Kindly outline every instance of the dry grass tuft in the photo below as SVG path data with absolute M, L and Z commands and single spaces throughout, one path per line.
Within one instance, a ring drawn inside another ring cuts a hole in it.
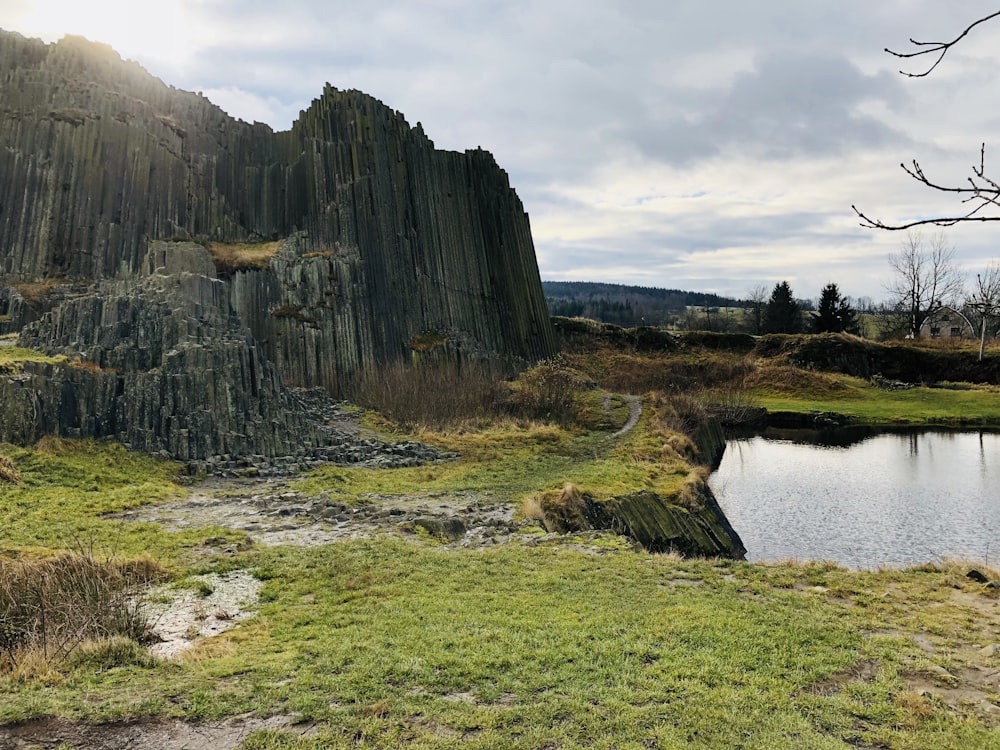
M 21 476 L 17 471 L 12 461 L 6 457 L 0 454 L 0 482 L 4 482 L 12 484 L 19 484 L 21 480 Z
M 540 507 L 543 514 L 543 523 L 548 531 L 559 533 L 568 533 L 585 530 L 591 528 L 586 518 L 587 502 L 580 490 L 574 484 L 566 483 L 561 491 L 552 491 L 541 494 L 539 498 Z
M 165 579 L 165 573 L 150 557 L 123 561 L 110 559 L 100 560 L 88 553 L 69 553 L 46 559 L 0 560 L 0 669 L 22 679 L 32 677 L 44 680 L 51 670 L 56 670 L 77 654 L 83 645 L 91 642 L 104 643 L 101 659 L 105 662 L 122 652 L 121 638 L 138 644 L 148 637 L 149 626 L 138 596 L 141 589 L 153 581 Z M 129 647 L 128 662 L 135 663 L 135 651 Z
M 538 493 L 534 493 L 524 498 L 521 504 L 520 512 L 522 517 L 526 520 L 532 520 L 539 521 L 544 523 L 545 515 L 542 506 L 542 496 Z
M 89 360 L 73 359 L 69 361 L 69 366 L 79 370 L 82 370 L 94 374 L 105 372 L 112 373 L 116 371 L 113 368 L 105 369 L 95 362 Z
M 35 282 L 21 282 L 13 284 L 13 288 L 19 293 L 29 307 L 36 310 L 42 306 L 48 296 L 54 288 L 69 283 L 65 280 L 52 278 L 48 278 Z
M 359 711 L 361 716 L 369 718 L 385 718 L 389 716 L 391 706 L 388 700 L 384 699 L 367 705 L 362 706 Z
M 209 243 L 207 247 L 214 260 L 217 271 L 220 275 L 230 275 L 238 271 L 253 270 L 260 270 L 268 267 L 271 259 L 278 253 L 283 241 L 256 243 Z

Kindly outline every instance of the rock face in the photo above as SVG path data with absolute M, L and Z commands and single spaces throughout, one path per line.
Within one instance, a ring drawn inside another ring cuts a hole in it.
M 285 133 L 233 119 L 200 95 L 175 90 L 103 46 L 70 36 L 52 46 L 0 30 L 0 333 L 19 332 L 21 345 L 68 358 L 63 364 L 31 364 L 0 382 L 0 439 L 27 441 L 43 433 L 118 435 L 140 450 L 162 450 L 187 461 L 243 452 L 275 456 L 315 448 L 324 442 L 290 401 L 286 386 L 319 387 L 341 397 L 361 373 L 386 363 L 430 355 L 454 360 L 483 359 L 512 370 L 555 352 L 555 346 L 539 279 L 527 217 L 505 174 L 486 151 L 445 152 L 384 104 L 360 92 L 327 88 Z M 254 263 L 224 263 L 214 242 L 235 252 L 265 250 Z
M 152 242 L 140 276 L 99 283 L 96 292 L 69 299 L 21 330 L 20 344 L 57 355 L 53 362 L 25 362 L 0 375 L 0 442 L 30 443 L 44 435 L 115 437 L 137 450 L 163 454 L 191 463 L 194 468 L 224 468 L 238 457 L 292 457 L 350 463 L 392 456 L 390 463 L 397 465 L 438 456 L 435 450 L 384 446 L 375 441 L 361 441 L 330 428 L 322 417 L 323 405 L 283 387 L 277 371 L 230 306 L 226 285 L 216 277 L 214 265 L 206 250 L 197 244 Z
M 418 125 L 412 129 L 401 115 L 368 95 L 327 87 L 287 132 L 274 133 L 268 126 L 235 121 L 203 97 L 171 88 L 106 47 L 70 36 L 52 45 L 0 31 L 0 276 L 10 283 L 54 278 L 98 279 L 137 273 L 152 240 L 185 239 L 231 243 L 292 238 L 289 249 L 264 270 L 235 274 L 229 283 L 232 303 L 287 381 L 339 390 L 342 378 L 373 363 L 406 356 L 415 336 L 435 331 L 467 354 L 529 360 L 552 353 L 554 344 L 538 275 L 527 217 L 505 174 L 486 151 L 437 151 Z

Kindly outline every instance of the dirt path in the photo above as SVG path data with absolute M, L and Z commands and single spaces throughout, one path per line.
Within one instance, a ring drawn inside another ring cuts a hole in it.
M 629 406 L 629 415 L 628 419 L 621 429 L 614 433 L 613 437 L 618 438 L 627 434 L 636 427 L 641 416 L 642 410 L 641 397 L 633 395 L 626 396 Z

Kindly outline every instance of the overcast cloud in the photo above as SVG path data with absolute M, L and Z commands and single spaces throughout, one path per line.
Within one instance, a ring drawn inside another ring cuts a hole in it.
M 493 152 L 529 211 L 542 278 L 611 281 L 744 295 L 752 286 L 788 280 L 799 297 L 816 297 L 824 283 L 835 280 L 846 294 L 882 299 L 889 272 L 885 254 L 899 247 L 903 236 L 860 228 L 851 203 L 889 221 L 955 209 L 913 183 L 897 166 L 916 157 L 930 174 L 963 181 L 983 141 L 995 143 L 1000 120 L 1000 21 L 978 28 L 929 79 L 905 79 L 883 47 L 906 48 L 907 39 L 949 39 L 978 17 L 997 10 L 996 0 L 947 4 L 934 0 L 669 0 L 366 1 L 294 0 L 163 0 L 149 4 L 125 0 L 3 0 L 0 27 L 53 41 L 70 32 L 105 42 L 177 88 L 203 92 L 232 115 L 285 130 L 328 82 L 339 88 L 360 88 L 422 125 L 439 148 L 462 150 L 481 146 Z M 972 274 L 1000 255 L 995 231 L 987 225 L 949 228 L 960 261 Z

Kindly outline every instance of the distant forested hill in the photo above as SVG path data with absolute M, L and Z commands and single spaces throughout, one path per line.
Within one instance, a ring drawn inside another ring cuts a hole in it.
M 542 281 L 543 291 L 551 316 L 584 317 L 625 326 L 642 325 L 673 325 L 692 306 L 717 308 L 742 307 L 743 301 L 708 293 L 594 282 Z

